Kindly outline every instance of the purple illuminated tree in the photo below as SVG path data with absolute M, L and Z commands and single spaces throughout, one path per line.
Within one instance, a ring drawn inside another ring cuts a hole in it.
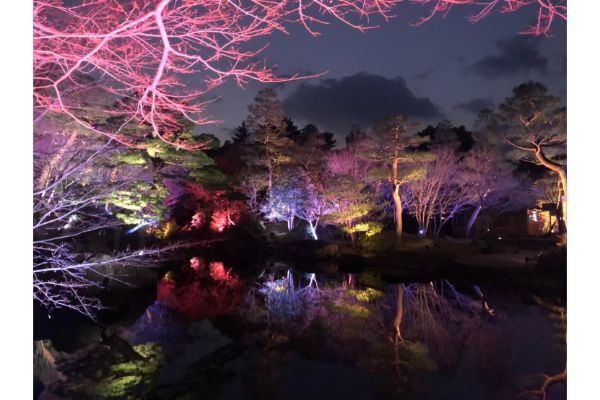
M 368 164 L 350 149 L 346 149 L 331 154 L 327 161 L 328 168 L 327 177 L 324 181 L 323 197 L 325 202 L 331 205 L 331 211 L 326 218 L 328 222 L 342 227 L 349 235 L 354 246 L 356 242 L 356 233 L 370 228 L 367 224 L 361 224 L 369 215 L 378 208 L 373 191 L 368 184 Z
M 39 125 L 34 136 L 33 240 L 33 299 L 50 311 L 59 308 L 68 308 L 93 318 L 102 305 L 95 294 L 112 281 L 130 285 L 122 277 L 136 268 L 152 267 L 160 256 L 163 260 L 171 251 L 190 245 L 180 242 L 158 247 L 121 251 L 117 248 L 103 253 L 92 253 L 84 247 L 88 240 L 98 241 L 102 232 L 116 232 L 126 224 L 114 214 L 113 210 L 119 208 L 115 201 L 114 193 L 132 193 L 140 181 L 152 180 L 152 171 L 135 162 L 143 160 L 137 156 L 132 157 L 131 150 L 110 139 L 105 139 L 84 131 L 67 121 L 48 119 Z M 72 127 L 65 133 L 56 130 L 57 127 Z M 137 205 L 139 209 L 143 209 L 141 200 Z
M 477 219 L 483 215 L 483 225 L 490 226 L 494 220 L 504 213 L 518 210 L 536 203 L 537 198 L 531 182 L 514 172 L 512 167 L 498 154 L 497 149 L 476 147 L 466 155 L 460 165 L 460 172 L 457 177 L 457 182 L 465 192 L 469 200 L 469 205 L 472 209 L 467 225 L 465 235 L 469 237 Z
M 427 235 L 432 229 L 434 235 L 439 235 L 444 225 L 467 207 L 470 203 L 469 193 L 458 183 L 459 167 L 459 158 L 451 148 L 443 147 L 434 151 L 435 159 L 424 163 L 425 174 L 423 178 L 412 181 L 406 184 L 403 191 L 409 213 L 415 217 L 418 223 L 419 237 Z
M 298 210 L 298 217 L 307 222 L 311 236 L 314 240 L 318 240 L 317 229 L 319 222 L 337 209 L 336 203 L 326 196 L 322 185 L 316 185 L 308 181 L 305 188 L 305 197 Z
M 263 204 L 261 211 L 265 218 L 270 221 L 285 221 L 289 232 L 293 229 L 300 210 L 306 200 L 306 189 L 304 185 L 304 181 L 291 167 L 288 171 L 287 179 L 282 179 L 273 186 L 271 192 L 271 196 Z

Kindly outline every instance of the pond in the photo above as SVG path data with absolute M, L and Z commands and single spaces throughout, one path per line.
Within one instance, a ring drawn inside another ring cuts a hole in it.
M 526 390 L 539 387 L 542 373 L 562 372 L 566 361 L 565 335 L 566 317 L 561 308 L 547 305 L 537 296 L 527 300 L 507 287 L 441 279 L 427 281 L 391 280 L 371 269 L 338 270 L 314 272 L 296 269 L 293 265 L 272 262 L 250 274 L 227 266 L 221 261 L 195 256 L 189 263 L 163 274 L 149 300 L 150 306 L 101 329 L 88 324 L 62 324 L 62 329 L 53 329 L 52 342 L 44 342 L 46 353 L 52 355 L 57 378 L 43 388 L 40 398 L 57 398 L 212 399 L 382 399 L 388 398 L 433 400 L 506 399 L 515 398 Z M 549 399 L 566 399 L 566 388 L 560 383 L 549 391 Z

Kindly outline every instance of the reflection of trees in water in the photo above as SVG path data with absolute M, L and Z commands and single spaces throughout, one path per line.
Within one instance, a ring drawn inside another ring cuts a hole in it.
M 345 284 L 323 284 L 319 290 L 313 275 L 300 276 L 297 283 L 290 271 L 278 280 L 272 273 L 259 283 L 256 289 L 248 293 L 242 315 L 247 322 L 262 323 L 269 329 L 300 337 L 304 342 L 312 334 L 318 333 L 321 341 L 319 347 L 330 342 L 343 353 L 351 353 L 349 346 L 360 343 L 377 349 L 370 356 L 375 359 L 380 356 L 382 346 L 388 349 L 385 353 L 389 354 L 390 332 L 394 348 L 417 349 L 416 342 L 426 344 L 426 351 L 443 370 L 457 365 L 463 347 L 467 344 L 485 349 L 494 348 L 495 337 L 488 328 L 486 321 L 494 316 L 494 312 L 478 289 L 474 292 L 479 299 L 464 295 L 447 281 L 405 284 L 389 287 L 385 294 L 374 289 L 357 289 Z M 393 320 L 388 319 L 391 309 Z
M 403 342 L 402 337 L 425 342 L 441 369 L 453 367 L 458 361 L 462 349 L 467 339 L 476 331 L 478 335 L 482 335 L 486 330 L 483 324 L 485 319 L 493 316 L 493 311 L 487 304 L 482 296 L 479 302 L 461 293 L 447 281 L 443 280 L 439 282 L 417 283 L 402 285 L 403 290 L 399 290 L 397 296 L 403 295 L 403 302 L 397 301 L 395 324 L 396 338 Z M 398 315 L 402 315 L 399 321 Z
M 273 328 L 286 330 L 291 329 L 301 331 L 310 325 L 317 314 L 320 297 L 323 293 L 319 288 L 314 274 L 305 274 L 296 282 L 292 273 L 289 269 L 284 277 L 276 279 L 274 274 L 268 274 L 265 280 L 259 283 L 257 288 L 248 292 L 245 303 L 244 320 L 258 323 L 261 319 Z
M 560 383 L 566 384 L 567 378 L 567 368 L 565 364 L 564 369 L 557 373 L 550 375 L 543 373 L 531 377 L 538 381 L 538 387 L 534 389 L 523 390 L 517 397 L 517 399 L 539 399 L 546 400 L 554 397 L 548 395 L 555 386 Z M 558 340 L 556 344 L 562 353 L 566 351 L 567 323 L 567 311 L 565 306 L 561 305 L 552 304 L 539 298 L 534 296 L 535 302 L 546 308 L 549 313 L 549 317 L 553 320 L 554 326 L 558 334 L 556 335 Z M 564 387 L 559 389 L 564 390 Z
M 169 272 L 157 283 L 157 299 L 170 308 L 175 310 L 180 314 L 192 319 L 210 318 L 233 313 L 242 301 L 243 297 L 243 284 L 236 274 L 230 269 L 226 268 L 222 262 L 216 261 L 208 262 L 195 256 L 190 261 L 190 266 L 185 266 L 178 272 Z
M 361 286 L 359 280 L 319 279 L 318 287 L 308 274 L 280 272 L 262 275 L 255 287 L 247 293 L 246 300 L 239 313 L 246 325 L 245 332 L 259 343 L 261 350 L 252 361 L 251 381 L 259 376 L 276 381 L 277 372 L 290 352 L 299 351 L 304 357 L 321 362 L 337 360 L 366 372 L 376 380 L 377 393 L 383 398 L 421 393 L 425 386 L 426 372 L 438 370 L 463 375 L 465 369 L 476 373 L 474 393 L 480 393 L 489 399 L 513 398 L 520 374 L 514 367 L 515 332 L 504 314 L 497 315 L 480 289 L 475 286 L 458 289 L 446 280 L 429 282 L 388 285 L 384 291 Z
M 419 365 L 428 361 L 436 363 L 432 368 L 461 375 L 464 368 L 475 371 L 477 375 L 476 387 L 472 387 L 473 393 L 481 392 L 486 399 L 505 399 L 514 396 L 513 376 L 510 365 L 510 344 L 504 331 L 503 315 L 498 316 L 478 286 L 472 286 L 472 291 L 459 292 L 449 281 L 442 280 L 434 282 L 405 284 L 399 284 L 388 290 L 388 305 L 395 313 L 393 320 L 393 351 L 395 358 L 392 364 L 397 382 L 410 381 L 411 392 L 420 393 L 419 373 L 412 371 Z M 497 382 L 505 382 L 500 388 Z M 473 293 L 473 297 L 464 293 Z

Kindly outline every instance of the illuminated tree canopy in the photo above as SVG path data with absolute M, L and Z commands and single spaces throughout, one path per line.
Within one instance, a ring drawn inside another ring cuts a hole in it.
M 230 78 L 242 85 L 252 80 L 264 82 L 280 82 L 303 78 L 299 74 L 284 78 L 276 76 L 272 68 L 256 60 L 262 49 L 252 49 L 248 45 L 253 39 L 269 35 L 276 31 L 287 32 L 287 25 L 300 22 L 312 35 L 317 35 L 316 26 L 336 20 L 360 30 L 376 27 L 373 17 L 379 16 L 383 20 L 391 18 L 398 0 L 286 1 L 271 2 L 236 0 L 126 0 L 81 0 L 68 5 L 59 0 L 35 0 L 34 5 L 34 108 L 36 121 L 51 111 L 63 113 L 85 128 L 132 147 L 145 147 L 137 135 L 124 132 L 131 126 L 148 125 L 155 137 L 176 147 L 199 148 L 204 145 L 177 141 L 172 133 L 180 116 L 196 124 L 215 122 L 204 113 L 207 103 L 204 96 Z M 539 7 L 539 16 L 536 24 L 527 33 L 539 35 L 548 33 L 555 19 L 566 20 L 566 2 L 559 0 L 416 0 L 411 2 L 430 6 L 430 13 L 415 24 L 422 24 L 437 14 L 445 14 L 455 6 L 478 5 L 479 10 L 470 20 L 477 21 L 494 11 L 512 12 L 528 6 Z M 90 114 L 104 117 L 117 116 L 122 119 L 117 129 L 102 129 L 90 119 Z M 116 102 L 120 103 L 119 111 L 110 106 Z

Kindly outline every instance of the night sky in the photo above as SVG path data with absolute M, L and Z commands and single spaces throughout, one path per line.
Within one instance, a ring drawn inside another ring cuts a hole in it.
M 314 38 L 301 26 L 290 27 L 290 35 L 277 33 L 262 41 L 252 42 L 257 46 L 269 42 L 269 46 L 262 55 L 282 75 L 328 73 L 320 78 L 272 85 L 278 92 L 286 113 L 300 127 L 309 122 L 316 123 L 320 129 L 335 132 L 339 142 L 343 143 L 343 138 L 356 123 L 365 129 L 376 119 L 394 112 L 403 113 L 426 125 L 449 119 L 456 125 L 465 125 L 470 129 L 480 109 L 496 105 L 506 97 L 514 86 L 528 80 L 536 80 L 546 85 L 552 93 L 566 100 L 566 23 L 556 21 L 549 38 L 518 35 L 533 23 L 537 11 L 535 7 L 504 15 L 493 14 L 474 25 L 465 19 L 471 9 L 455 9 L 445 18 L 438 17 L 419 27 L 409 25 L 427 12 L 422 6 L 403 3 L 396 10 L 396 18 L 388 22 L 378 19 L 380 28 L 361 33 L 339 22 L 319 27 L 320 37 Z M 247 115 L 247 106 L 265 84 L 250 82 L 243 90 L 230 81 L 212 93 L 220 96 L 207 110 L 210 116 L 224 121 L 221 125 L 197 127 L 197 131 L 214 133 L 225 141 Z

